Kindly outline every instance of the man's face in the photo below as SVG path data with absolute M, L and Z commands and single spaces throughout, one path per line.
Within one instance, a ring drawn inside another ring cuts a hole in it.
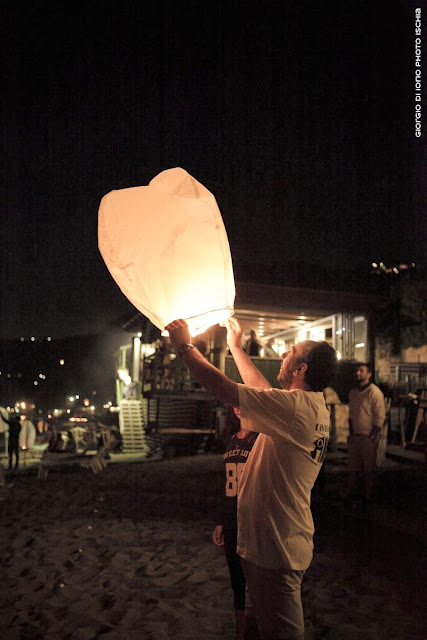
M 293 372 L 297 367 L 297 358 L 298 360 L 297 352 L 298 344 L 297 346 L 293 346 L 290 350 L 283 354 L 281 367 L 278 374 L 277 379 L 278 381 L 284 389 L 289 390 L 291 386 L 293 378 Z
M 364 365 L 362 365 L 357 368 L 356 373 L 356 379 L 358 384 L 360 385 L 364 385 L 368 383 L 370 379 L 372 374 L 368 370 L 368 368 Z

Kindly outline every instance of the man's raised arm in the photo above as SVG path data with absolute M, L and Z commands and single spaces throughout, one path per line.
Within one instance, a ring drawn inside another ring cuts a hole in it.
M 227 341 L 231 352 L 244 384 L 249 386 L 267 389 L 271 388 L 271 385 L 256 367 L 241 346 L 242 340 L 242 330 L 239 323 L 235 318 L 231 317 L 226 321 L 227 333 Z

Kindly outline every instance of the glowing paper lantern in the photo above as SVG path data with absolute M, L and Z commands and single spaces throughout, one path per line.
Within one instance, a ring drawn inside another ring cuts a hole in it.
M 203 332 L 210 326 L 222 322 L 233 314 L 235 289 L 230 249 L 223 221 L 214 196 L 209 191 L 182 168 L 174 168 L 162 172 L 146 186 L 135 187 L 109 192 L 100 202 L 98 235 L 100 252 L 111 274 L 130 302 L 156 326 L 161 330 L 171 321 L 178 318 L 186 318 L 193 336 Z

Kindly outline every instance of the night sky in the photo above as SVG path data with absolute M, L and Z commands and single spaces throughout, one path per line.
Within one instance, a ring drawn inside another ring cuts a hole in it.
M 181 165 L 215 194 L 222 213 L 235 263 L 269 264 L 278 269 L 297 260 L 338 270 L 344 266 L 368 271 L 372 261 L 421 263 L 425 255 L 424 207 L 426 191 L 422 139 L 414 137 L 414 10 L 417 2 L 391 0 L 387 2 L 227 1 L 144 1 L 116 3 L 111 9 L 104 2 L 66 8 L 40 3 L 6 4 L 2 19 L 3 65 L 3 138 L 5 146 L 2 195 L 1 338 L 62 336 L 102 332 L 118 315 L 132 308 L 116 285 L 103 262 L 97 247 L 97 217 L 100 198 L 110 190 L 146 184 L 161 170 Z

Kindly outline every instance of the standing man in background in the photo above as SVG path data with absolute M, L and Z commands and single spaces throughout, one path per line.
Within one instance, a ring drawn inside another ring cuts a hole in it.
M 358 479 L 361 474 L 363 482 L 363 498 L 365 508 L 372 499 L 374 484 L 378 443 L 380 433 L 384 425 L 386 416 L 384 396 L 378 386 L 371 382 L 372 370 L 368 362 L 359 365 L 356 371 L 356 387 L 351 390 L 349 396 L 349 428 L 350 434 L 348 440 L 348 480 L 344 495 L 345 500 L 351 498 L 357 487 Z

